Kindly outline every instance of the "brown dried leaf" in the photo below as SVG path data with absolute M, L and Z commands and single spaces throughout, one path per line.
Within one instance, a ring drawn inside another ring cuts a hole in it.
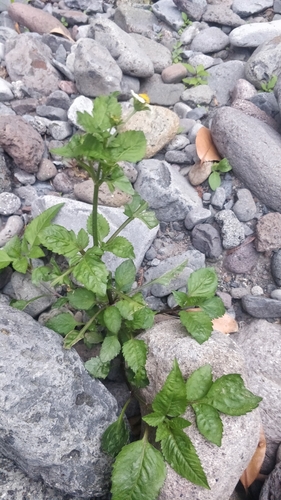
M 213 142 L 211 133 L 209 129 L 205 127 L 201 127 L 198 132 L 196 138 L 196 146 L 197 154 L 200 159 L 202 163 L 206 161 L 220 161 L 221 157 L 214 143 Z
M 238 331 L 238 324 L 233 317 L 226 313 L 222 316 L 223 317 L 213 319 L 212 321 L 213 327 L 214 330 L 219 331 L 225 334 L 234 333 Z
M 66 34 L 64 30 L 59 26 L 57 27 L 52 29 L 49 33 L 52 34 L 57 34 L 62 36 L 68 39 L 73 42 L 75 41 L 71 38 L 71 36 L 67 34 Z
M 260 437 L 258 445 L 256 450 L 250 462 L 240 478 L 240 480 L 244 487 L 247 492 L 248 487 L 252 484 L 259 475 L 259 472 L 265 457 L 266 449 L 266 441 L 264 433 L 262 426 L 260 432 Z

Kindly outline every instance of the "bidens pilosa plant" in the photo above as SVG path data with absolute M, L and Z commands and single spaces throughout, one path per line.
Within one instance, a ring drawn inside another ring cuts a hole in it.
M 137 217 L 151 229 L 159 223 L 146 203 L 133 189 L 118 162 L 123 161 L 137 162 L 145 156 L 146 140 L 142 131 L 119 131 L 123 122 L 121 106 L 115 93 L 109 96 L 101 96 L 95 99 L 92 113 L 77 113 L 78 122 L 85 132 L 74 135 L 67 145 L 56 150 L 56 154 L 76 160 L 78 166 L 86 171 L 94 184 L 92 211 L 87 223 L 87 230 L 81 228 L 78 234 L 51 222 L 64 203 L 50 208 L 34 219 L 27 227 L 22 238 L 14 236 L 0 252 L 0 269 L 10 265 L 20 273 L 32 272 L 32 283 L 49 282 L 51 291 L 57 298 L 52 308 L 69 308 L 48 321 L 46 325 L 64 337 L 64 348 L 70 348 L 82 339 L 88 347 L 101 343 L 100 355 L 87 361 L 85 367 L 95 377 L 104 378 L 108 375 L 112 360 L 118 355 L 133 394 L 138 396 L 138 390 L 149 384 L 146 371 L 147 345 L 136 336 L 140 331 L 152 327 L 156 313 L 146 306 L 141 287 L 134 289 L 136 270 L 133 260 L 135 256 L 132 244 L 119 233 Z M 165 460 L 183 477 L 208 489 L 208 482 L 195 449 L 187 435 L 183 430 L 191 424 L 183 416 L 189 404 L 195 413 L 197 426 L 205 438 L 220 447 L 222 436 L 222 424 L 219 412 L 231 415 L 241 415 L 256 407 L 261 399 L 247 390 L 239 374 L 226 375 L 213 382 L 210 365 L 206 365 L 198 369 L 185 381 L 176 360 L 162 389 L 153 400 L 150 413 L 143 418 L 146 428 L 141 440 L 128 444 L 129 434 L 124 420 L 125 406 L 118 420 L 105 431 L 102 440 L 102 450 L 115 457 L 112 479 L 112 500 L 156 500 L 165 478 Z M 201 344 L 211 336 L 213 319 L 224 314 L 223 302 L 215 294 L 217 287 L 216 273 L 211 267 L 193 272 L 187 282 L 188 293 L 173 292 L 177 305 L 173 310 L 173 315 L 178 315 L 188 334 Z M 98 212 L 99 187 L 106 182 L 110 190 L 118 188 L 132 196 L 124 208 L 125 219 L 121 226 L 111 235 L 108 220 Z M 114 272 L 110 272 L 103 260 L 105 251 L 125 259 Z M 133 108 L 129 115 L 149 109 L 147 96 L 133 95 Z M 168 284 L 173 277 L 185 268 L 185 261 L 179 267 L 148 284 L 157 283 Z M 156 428 L 156 443 L 161 452 L 149 443 L 149 426 Z M 32 270 L 33 258 L 43 258 L 43 265 Z M 23 310 L 28 301 L 17 301 L 13 305 Z M 74 316 L 77 311 L 81 311 L 79 322 Z

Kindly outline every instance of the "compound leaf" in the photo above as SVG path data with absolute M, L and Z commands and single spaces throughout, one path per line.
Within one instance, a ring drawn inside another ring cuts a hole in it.
M 102 363 L 106 363 L 110 361 L 116 357 L 119 353 L 121 349 L 121 345 L 117 337 L 115 335 L 113 336 L 109 336 L 105 337 L 104 341 L 103 341 L 100 353 L 100 359 Z
M 129 438 L 129 432 L 122 415 L 122 418 L 118 418 L 118 420 L 110 425 L 105 431 L 102 436 L 101 442 L 101 446 L 103 451 L 114 457 L 117 455 L 128 442 Z
M 103 316 L 103 318 L 105 325 L 109 331 L 115 334 L 119 332 L 121 326 L 122 318 L 120 313 L 116 306 L 110 306 L 105 309 Z
M 200 344 L 204 343 L 209 338 L 213 330 L 211 318 L 204 312 L 199 311 L 197 312 L 190 311 L 188 312 L 184 311 L 180 311 L 179 316 L 182 323 L 193 338 Z
M 162 389 L 157 394 L 154 399 L 152 403 L 152 407 L 155 412 L 161 413 L 166 416 L 175 417 L 180 415 L 185 412 L 187 405 L 186 386 L 180 369 L 177 361 L 175 358 L 173 365 L 173 367 L 166 380 Z
M 25 230 L 24 237 L 32 247 L 35 243 L 37 246 L 40 242 L 38 236 L 41 231 L 46 228 L 49 227 L 52 220 L 57 214 L 61 208 L 65 204 L 62 203 L 49 208 L 42 213 L 31 221 L 28 225 Z
M 117 290 L 118 290 L 125 292 L 131 291 L 130 290 L 135 280 L 136 271 L 136 267 L 131 259 L 130 259 L 123 262 L 119 265 L 115 271 L 115 283 Z
M 189 276 L 187 284 L 188 288 L 188 297 L 203 297 L 206 299 L 211 297 L 215 294 L 218 284 L 216 272 L 213 268 L 202 268 L 195 271 Z
M 192 407 L 196 416 L 196 424 L 199 431 L 206 439 L 220 447 L 221 445 L 222 435 L 223 429 L 223 425 L 218 411 L 213 407 L 207 404 L 201 403 L 196 403 L 192 405 Z
M 106 378 L 110 370 L 110 362 L 103 363 L 99 357 L 93 357 L 85 363 L 85 367 L 86 369 L 93 377 L 98 378 L 102 378 L 102 379 Z
M 165 417 L 162 413 L 158 412 L 153 412 L 141 418 L 151 427 L 156 427 L 164 421 Z
M 206 364 L 193 372 L 189 377 L 186 382 L 186 389 L 187 399 L 189 402 L 193 402 L 197 400 L 201 399 L 206 396 L 212 385 L 212 369 L 210 364 Z

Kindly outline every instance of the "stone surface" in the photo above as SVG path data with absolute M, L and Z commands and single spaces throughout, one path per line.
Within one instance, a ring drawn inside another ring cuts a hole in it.
M 211 225 L 207 223 L 203 224 L 197 224 L 192 231 L 192 244 L 196 249 L 205 254 L 207 258 L 213 259 L 217 259 L 221 254 L 223 249 L 222 248 L 221 239 L 218 230 Z
M 278 252 L 274 252 L 271 261 L 271 272 L 274 279 L 274 280 L 278 286 L 281 286 L 281 250 L 276 251 Z
M 240 47 L 257 47 L 267 41 L 269 41 L 273 38 L 281 35 L 281 21 L 274 21 L 266 23 L 251 23 L 240 27 L 233 30 L 229 35 L 230 43 L 235 46 Z
M 150 207 L 154 210 L 157 218 L 161 221 L 170 221 L 183 220 L 191 209 L 196 207 L 201 208 L 203 203 L 196 191 L 183 176 L 170 166 L 167 162 L 152 159 L 141 161 L 137 166 L 139 173 L 138 178 L 134 186 L 135 190 L 148 202 Z
M 122 191 L 115 189 L 112 193 L 109 189 L 106 183 L 100 185 L 98 203 L 102 205 L 113 207 L 120 207 L 127 203 L 131 201 L 131 197 Z M 94 191 L 94 182 L 90 179 L 75 185 L 74 189 L 74 193 L 77 199 L 87 203 L 92 204 Z
M 266 480 L 262 488 L 259 498 L 259 500 L 280 500 L 281 496 L 281 464 L 280 462 L 276 464 L 275 469 L 274 469 Z
M 203 106 L 211 104 L 212 101 L 215 95 L 215 91 L 208 85 L 203 84 L 192 88 L 187 89 L 182 93 L 181 98 L 184 102 L 192 108 L 196 108 L 198 106 Z
M 240 110 L 244 113 L 257 119 L 265 123 L 270 126 L 276 130 L 278 130 L 279 126 L 274 119 L 270 116 L 264 111 L 263 111 L 257 106 L 252 102 L 245 100 L 236 100 L 232 105 L 233 108 Z
M 11 191 L 12 186 L 11 185 L 11 173 L 8 167 L 7 167 L 5 158 L 3 153 L 0 153 L 0 193 L 4 192 L 8 192 Z
M 225 203 L 226 199 L 226 194 L 225 190 L 222 186 L 218 186 L 220 187 L 217 187 L 212 195 L 211 199 L 211 203 L 213 207 L 219 210 L 221 210 L 223 207 Z
M 261 83 L 267 83 L 273 74 L 279 76 L 281 69 L 281 33 L 280 35 L 270 39 L 259 45 L 248 60 L 245 67 L 245 73 L 247 80 L 253 84 L 257 89 L 261 89 Z M 281 20 L 280 22 L 280 30 L 281 28 Z
M 110 470 L 110 461 L 106 455 L 100 451 L 100 439 L 106 427 L 116 419 L 117 406 L 115 400 L 98 380 L 93 380 L 85 370 L 78 354 L 73 350 L 65 351 L 62 346 L 62 338 L 51 330 L 41 326 L 25 313 L 1 303 L 0 307 L 1 339 L 1 362 L 4 372 L 1 378 L 1 427 L 0 450 L 8 458 L 12 459 L 26 471 L 30 477 L 37 480 L 42 478 L 47 485 L 84 498 L 97 494 L 101 495 L 106 492 Z
M 202 20 L 208 23 L 214 23 L 232 27 L 237 27 L 242 25 L 246 22 L 243 19 L 226 5 L 224 3 L 216 5 L 208 5 L 202 17 Z
M 152 11 L 136 8 L 130 5 L 126 4 L 122 2 L 115 11 L 114 16 L 114 22 L 122 29 L 128 33 L 136 33 L 150 38 L 153 34 L 155 25 L 161 29 L 158 23 L 158 19 Z
M 281 213 L 269 213 L 259 219 L 256 228 L 256 248 L 259 252 L 263 252 L 275 250 L 275 251 L 281 249 Z
M 191 50 L 198 52 L 202 52 L 207 54 L 218 51 L 223 49 L 229 45 L 229 40 L 228 35 L 222 32 L 219 28 L 215 27 L 211 27 L 203 30 L 197 35 L 196 35 L 191 44 Z
M 209 175 L 211 174 L 213 162 L 204 162 L 201 164 L 200 162 L 196 162 L 191 168 L 188 174 L 189 181 L 190 181 L 193 186 L 195 186 L 199 185 L 208 179 Z
M 265 460 L 262 466 L 261 472 L 266 474 L 272 470 L 275 464 L 275 460 L 277 448 L 281 440 L 281 410 L 280 406 L 281 396 L 280 372 L 281 354 L 281 328 L 279 324 L 273 324 L 263 320 L 253 320 L 250 324 L 244 325 L 241 329 L 239 333 L 235 333 L 232 337 L 242 350 L 244 354 L 246 363 L 249 383 L 249 388 L 256 394 L 263 398 L 259 405 L 260 412 L 267 443 Z
M 248 243 L 250 244 L 240 246 L 234 251 L 225 256 L 223 264 L 227 270 L 236 274 L 241 274 L 250 272 L 256 265 L 258 261 L 258 254 L 254 247 L 253 243 Z
M 222 210 L 216 214 L 215 219 L 221 228 L 222 240 L 223 247 L 226 249 L 229 249 L 237 246 L 242 243 L 245 237 L 243 225 L 238 221 L 233 211 L 229 210 Z
M 252 219 L 254 216 L 256 212 L 256 206 L 251 193 L 248 189 L 240 189 L 237 191 L 237 195 L 238 201 L 233 205 L 233 210 L 238 219 L 242 222 L 246 222 Z
M 252 316 L 256 318 L 281 318 L 281 302 L 278 300 L 271 299 L 259 296 L 246 295 L 242 297 L 242 304 L 245 311 Z
M 135 220 L 121 232 L 121 236 L 126 237 L 132 244 L 136 255 L 134 262 L 137 269 L 140 267 L 146 252 L 151 245 L 158 231 L 158 226 L 150 230 L 138 219 L 133 219 Z M 73 229 L 77 234 L 81 227 L 86 228 L 87 220 L 91 212 L 91 208 L 88 204 L 64 198 L 65 204 L 52 222 L 63 226 L 67 229 Z M 110 225 L 110 230 L 109 237 L 117 230 L 127 217 L 123 213 L 123 209 L 109 207 L 99 206 L 99 211 L 108 221 Z M 33 217 L 38 215 L 48 208 L 61 202 L 61 200 L 54 196 L 46 196 L 36 199 L 31 209 Z M 124 259 L 119 258 L 110 253 L 106 252 L 104 256 L 104 260 L 111 271 L 114 272 L 116 268 Z
M 276 160 L 281 154 L 281 139 L 279 134 L 267 125 L 235 109 L 223 107 L 217 111 L 213 120 L 211 128 L 212 136 L 216 146 L 222 157 L 227 157 L 232 167 L 234 174 L 241 179 L 247 188 L 264 203 L 269 207 L 277 211 L 281 211 L 281 200 L 280 196 L 281 182 L 280 167 Z M 267 182 L 270 177 L 270 183 Z
M 0 195 L 0 215 L 11 215 L 18 211 L 21 205 L 21 201 L 20 201 L 19 197 L 12 193 L 8 192 L 2 192 Z
M 165 83 L 179 83 L 181 82 L 183 78 L 187 76 L 187 70 L 183 64 L 181 63 L 177 63 L 169 66 L 164 69 L 161 74 L 162 81 Z
M 212 67 L 207 70 L 209 74 L 207 78 L 208 84 L 209 86 L 215 93 L 218 105 L 222 106 L 230 103 L 231 98 L 231 94 L 238 80 L 243 79 L 245 74 L 245 63 L 241 61 L 229 61 Z
M 48 180 L 52 178 L 57 174 L 57 170 L 55 166 L 52 161 L 45 158 L 43 158 L 39 166 L 38 171 L 36 174 L 37 179 L 40 181 L 44 181 Z
M 14 216 L 9 217 L 4 227 L 4 228 L 1 229 L 0 234 L 0 247 L 3 247 L 13 236 L 18 235 L 20 234 L 24 226 L 24 224 L 23 220 L 20 216 L 16 215 L 12 215 Z
M 93 100 L 92 100 L 82 95 L 76 98 L 75 98 L 68 110 L 68 119 L 75 125 L 79 128 L 82 129 L 82 127 L 78 124 L 77 117 L 77 111 L 82 112 L 86 111 L 90 114 L 92 113 L 93 107 Z
M 131 36 L 137 42 L 139 46 L 152 62 L 154 67 L 154 71 L 157 73 L 161 73 L 164 69 L 172 64 L 171 52 L 168 48 L 163 45 L 140 34 L 136 33 L 132 33 Z
M 166 480 L 159 496 L 159 500 L 190 498 L 198 500 L 210 500 L 227 499 L 231 495 L 242 472 L 247 465 L 256 447 L 259 437 L 259 414 L 256 410 L 246 415 L 238 418 L 221 415 L 224 427 L 224 433 L 221 447 L 210 445 L 198 432 L 194 426 L 188 428 L 187 433 L 195 446 L 207 476 L 211 490 L 208 491 L 187 481 L 179 476 L 168 466 Z M 208 362 L 212 366 L 214 379 L 228 373 L 241 373 L 245 378 L 245 368 L 243 354 L 230 338 L 218 332 L 214 332 L 209 340 L 200 346 L 186 332 L 177 319 L 158 324 L 141 336 L 146 342 L 149 348 L 148 360 L 146 366 L 150 383 L 148 387 L 142 390 L 142 396 L 147 402 L 151 402 L 157 391 L 159 391 L 172 367 L 173 361 L 176 357 L 185 379 L 195 370 Z M 189 421 L 194 422 L 194 418 L 191 411 L 186 411 L 185 416 Z
M 185 88 L 184 84 L 180 83 L 174 84 L 168 84 L 163 82 L 161 77 L 159 74 L 155 74 L 151 77 L 146 79 L 141 83 L 140 92 L 149 95 L 150 100 L 151 104 L 156 104 L 162 106 L 172 106 L 179 101 L 182 94 Z
M 200 20 L 207 6 L 207 4 L 206 0 L 174 0 L 175 5 L 176 5 L 181 12 L 185 12 L 188 16 L 189 20 L 196 21 Z
M 180 13 L 175 4 L 172 0 L 159 0 L 152 5 L 152 11 L 156 16 L 158 18 L 166 23 L 170 26 L 177 31 L 182 27 L 184 23 Z
M 253 14 L 259 13 L 260 12 L 270 7 L 272 7 L 273 3 L 272 0 L 247 0 L 247 1 L 246 5 L 243 0 L 233 0 L 232 6 L 232 10 L 237 14 L 242 17 L 247 17 Z

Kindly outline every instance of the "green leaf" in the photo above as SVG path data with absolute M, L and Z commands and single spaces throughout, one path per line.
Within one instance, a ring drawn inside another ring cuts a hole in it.
M 158 220 L 156 217 L 154 212 L 149 210 L 146 210 L 137 216 L 136 218 L 140 219 L 141 221 L 145 223 L 148 228 L 151 229 L 155 227 L 159 224 Z
M 144 285 L 151 285 L 156 283 L 159 284 L 166 286 L 184 270 L 186 266 L 188 261 L 186 260 L 180 264 L 170 271 Z
M 124 192 L 128 194 L 133 195 L 134 194 L 134 190 L 131 183 L 124 173 L 120 171 L 118 175 L 112 175 L 111 177 L 111 181 L 114 187 L 114 188 L 119 189 Z
M 165 417 L 162 413 L 157 412 L 153 412 L 141 418 L 151 427 L 156 427 L 164 421 Z
M 193 272 L 189 277 L 187 282 L 188 292 L 188 296 L 201 297 L 207 298 L 212 297 L 215 293 L 218 285 L 216 272 L 213 268 L 207 267 L 209 268 L 202 268 Z
M 208 179 L 208 181 L 210 188 L 214 191 L 220 186 L 221 182 L 221 180 L 219 172 L 213 171 L 210 175 Z
M 189 402 L 193 402 L 203 398 L 207 394 L 210 389 L 212 385 L 212 370 L 211 365 L 207 364 L 202 366 L 196 370 L 191 374 L 186 382 L 186 390 L 187 398 Z
M 95 294 L 89 290 L 85 288 L 79 288 L 67 294 L 67 295 L 70 305 L 76 309 L 81 310 L 86 310 L 90 309 L 94 305 L 96 301 Z
M 122 161 L 137 162 L 141 160 L 145 155 L 146 149 L 146 139 L 144 134 L 142 131 L 138 131 L 130 130 L 131 131 L 126 131 L 119 134 L 115 138 L 110 144 L 110 148 L 115 162 Z
M 60 334 L 65 335 L 69 333 L 72 330 L 79 324 L 73 316 L 69 313 L 61 313 L 48 320 L 45 325 L 46 326 L 51 329 Z
M 145 306 L 145 304 L 143 301 L 142 295 L 139 293 L 137 294 L 136 294 L 132 297 L 127 296 L 127 298 L 123 300 L 118 301 L 115 305 L 118 309 L 120 313 L 123 318 L 129 320 L 133 320 L 134 318 L 134 313 Z
M 168 427 L 171 429 L 178 429 L 180 430 L 190 426 L 191 425 L 193 425 L 189 421 L 181 417 L 176 417 L 169 420 L 168 421 Z
M 186 293 L 178 291 L 172 291 L 172 293 L 174 297 L 177 304 L 182 308 L 186 308 L 188 305 L 188 297 Z
M 145 308 L 140 309 L 134 313 L 133 318 L 133 320 L 131 321 L 129 326 L 132 326 L 134 330 L 145 329 L 147 329 L 152 327 L 154 323 L 154 319 L 156 312 L 147 307 L 143 307 Z M 127 322 L 127 326 L 129 324 L 128 320 Z
M 221 298 L 216 296 L 217 297 L 212 297 L 203 302 L 200 303 L 200 308 L 212 319 L 217 318 L 223 316 L 225 312 L 225 308 Z
M 0 269 L 6 268 L 11 263 L 13 259 L 9 257 L 9 256 L 4 250 L 0 250 Z
M 98 213 L 97 216 L 98 236 L 100 242 L 108 235 L 110 231 L 110 227 L 108 222 L 104 216 Z M 92 225 L 92 215 L 91 213 L 87 220 L 87 230 L 90 235 L 93 236 Z
M 53 303 L 51 307 L 52 309 L 56 309 L 59 308 L 68 303 L 68 298 L 66 297 L 62 297 L 57 300 L 57 301 Z
M 77 121 L 87 132 L 94 133 L 98 130 L 105 131 L 120 122 L 121 116 L 121 106 L 118 102 L 116 97 L 116 93 L 112 93 L 111 95 L 107 96 L 98 96 L 94 101 L 94 105 L 92 115 L 86 112 L 83 113 L 79 112 L 77 114 Z
M 58 254 L 63 255 L 67 257 L 74 257 L 78 253 L 80 249 L 78 245 L 77 246 L 76 236 L 73 230 L 66 230 L 63 226 L 52 224 L 52 225 L 42 230 L 39 235 L 40 242 L 48 249 Z
M 147 346 L 143 340 L 131 339 L 123 344 L 122 348 L 122 352 L 126 362 L 129 367 L 136 373 L 141 369 L 145 367 L 146 362 L 147 350 L 148 350 Z
M 31 246 L 36 245 L 40 243 L 38 236 L 41 231 L 49 226 L 52 220 L 58 213 L 64 204 L 63 202 L 59 204 L 49 208 L 42 213 L 38 216 L 26 227 L 24 235 L 24 239 L 26 239 Z
M 159 442 L 164 439 L 169 437 L 170 433 L 170 429 L 168 424 L 167 426 L 167 421 L 166 418 L 164 422 L 159 424 L 157 428 L 156 433 L 155 441 L 158 442 Z
M 75 267 L 73 271 L 73 276 L 80 282 L 89 290 L 99 295 L 103 296 L 106 294 L 107 284 L 108 271 L 105 265 L 96 254 L 95 248 L 89 248 L 86 252 L 82 259 Z
M 121 349 L 121 345 L 118 339 L 115 335 L 111 336 L 106 336 L 102 344 L 101 350 L 100 353 L 100 359 L 102 363 L 106 363 L 112 360 L 113 359 L 120 353 Z
M 99 357 L 93 357 L 85 363 L 85 367 L 86 369 L 93 377 L 98 378 L 102 378 L 102 379 L 106 378 L 110 370 L 110 362 L 103 363 L 100 359 Z
M 195 484 L 202 486 L 210 490 L 206 476 L 200 462 L 200 460 L 190 439 L 181 429 L 170 429 L 169 436 L 161 440 L 161 449 L 166 460 L 175 471 L 181 476 Z
M 237 416 L 245 414 L 251 411 L 258 406 L 259 403 L 262 399 L 246 389 L 241 375 L 237 374 L 227 374 L 229 375 L 224 375 L 215 381 L 211 387 L 204 400 L 205 403 L 209 404 L 218 410 L 228 415 Z
M 201 403 L 196 403 L 192 405 L 192 407 L 196 416 L 196 424 L 199 431 L 206 439 L 220 447 L 221 445 L 222 435 L 223 429 L 223 425 L 221 419 L 217 410 L 211 406 L 207 404 Z
M 65 349 L 69 349 L 72 347 L 77 343 L 84 338 L 84 335 L 83 330 L 72 330 L 65 336 L 63 345 Z
M 128 380 L 129 384 L 138 388 L 142 388 L 146 387 L 149 383 L 145 367 L 141 367 L 137 372 L 135 372 L 129 368 L 126 368 L 125 373 L 126 371 L 127 382 Z
M 34 258 L 38 258 L 45 257 L 45 254 L 43 250 L 38 246 L 33 246 L 28 253 L 28 257 L 32 259 Z
M 204 343 L 209 338 L 211 334 L 213 329 L 212 322 L 208 315 L 204 312 L 192 312 L 180 311 L 179 315 L 181 322 L 185 327 L 190 335 L 200 344 Z
M 107 243 L 104 243 L 102 248 L 105 252 L 106 251 L 110 252 L 119 257 L 125 258 L 129 258 L 133 259 L 135 256 L 133 245 L 125 238 L 121 236 L 116 236 L 113 240 Z
M 141 213 L 143 209 L 145 211 L 148 206 L 148 203 L 143 200 L 140 196 L 139 194 L 134 191 L 134 193 L 130 202 L 125 204 L 124 207 L 124 214 L 129 218 L 134 217 L 136 211 L 140 210 Z
M 91 330 L 93 329 L 85 331 L 84 340 L 85 341 L 90 345 L 93 345 L 101 343 L 104 339 L 103 335 L 96 330 Z
M 29 300 L 16 300 L 12 299 L 10 303 L 10 306 L 19 310 L 23 311 L 25 308 L 30 302 Z
M 78 233 L 77 236 L 77 245 L 81 251 L 81 249 L 85 249 L 89 244 L 89 238 L 87 232 L 82 228 L 81 228 Z
M 186 411 L 187 403 L 186 389 L 185 382 L 178 364 L 177 360 L 175 358 L 173 365 L 173 367 L 166 380 L 161 390 L 157 394 L 154 399 L 152 403 L 152 407 L 155 412 L 161 413 L 166 416 L 175 417 L 180 415 Z
M 116 268 L 115 273 L 115 285 L 117 289 L 121 291 L 126 292 L 130 291 L 133 283 L 134 283 L 135 279 L 136 272 L 136 268 L 132 260 L 131 259 L 123 262 Z
M 223 158 L 217 165 L 216 163 L 216 168 L 221 172 L 225 173 L 231 170 L 232 168 L 230 164 L 226 158 Z
M 23 257 L 13 260 L 12 265 L 15 270 L 21 273 L 25 274 L 27 270 L 29 264 L 29 260 L 25 257 Z
M 117 334 L 119 331 L 121 327 L 122 318 L 120 313 L 118 309 L 114 306 L 110 306 L 105 309 L 103 316 L 104 321 L 105 325 L 109 331 L 115 334 Z
M 107 453 L 113 457 L 115 457 L 129 441 L 129 432 L 124 420 L 122 416 L 121 420 L 120 418 L 115 422 L 110 425 L 102 435 L 101 444 L 102 450 Z
M 155 500 L 158 496 L 160 490 L 164 482 L 166 474 L 166 470 L 163 458 L 160 452 L 153 447 L 144 437 L 142 440 L 134 442 L 124 447 L 117 457 L 113 466 L 112 483 L 111 494 L 112 492 L 112 500 Z
M 3 248 L 3 249 L 10 258 L 11 256 L 11 259 L 20 258 L 21 256 L 21 242 L 20 238 L 16 235 L 8 241 Z

